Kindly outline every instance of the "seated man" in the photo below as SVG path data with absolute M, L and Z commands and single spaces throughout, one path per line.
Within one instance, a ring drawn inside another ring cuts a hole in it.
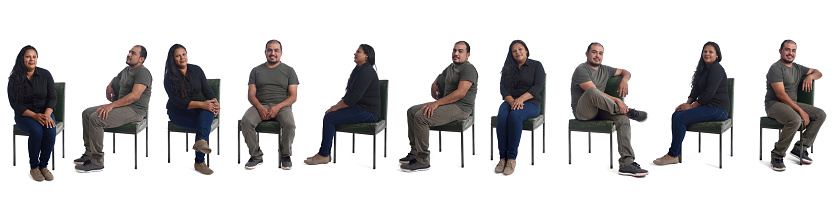
M 771 163 L 774 171 L 783 171 L 787 168 L 783 163 L 783 159 L 797 130 L 804 124 L 803 141 L 797 141 L 790 153 L 803 164 L 812 164 L 813 160 L 808 155 L 807 148 L 812 146 L 821 127 L 826 118 L 826 114 L 822 109 L 803 103 L 797 103 L 797 92 L 799 83 L 803 81 L 802 90 L 809 92 L 812 88 L 812 81 L 821 78 L 822 74 L 819 70 L 806 67 L 793 62 L 797 47 L 795 42 L 791 40 L 784 40 L 779 51 L 781 58 L 771 66 L 767 74 L 767 92 L 765 98 L 765 107 L 767 115 L 784 125 L 774 148 L 771 153 Z M 806 79 L 800 80 L 806 75 Z
M 610 77 L 622 75 L 623 77 L 618 89 L 621 98 L 628 94 L 628 82 L 631 77 L 631 73 L 623 69 L 618 69 L 601 64 L 603 59 L 604 49 L 600 43 L 594 42 L 588 46 L 586 53 L 587 61 L 576 68 L 573 74 L 571 84 L 572 108 L 574 117 L 579 120 L 612 120 L 617 130 L 618 151 L 620 155 L 619 162 L 619 174 L 640 177 L 645 177 L 649 173 L 634 162 L 634 155 L 631 143 L 631 127 L 628 118 L 642 122 L 646 120 L 647 116 L 645 112 L 630 108 L 620 99 L 604 93 L 607 86 L 607 81 Z
M 145 47 L 138 45 L 132 48 L 127 56 L 126 61 L 127 66 L 117 75 L 120 81 L 119 83 L 109 83 L 106 89 L 106 97 L 111 103 L 109 104 L 91 107 L 83 111 L 82 116 L 83 138 L 86 151 L 80 158 L 74 160 L 75 168 L 78 172 L 95 172 L 102 171 L 104 167 L 103 150 L 103 138 L 104 128 L 114 128 L 132 122 L 141 121 L 146 115 L 151 94 L 152 77 L 150 72 L 143 64 L 146 58 L 147 54 Z M 118 93 L 118 97 L 114 97 L 113 85 L 117 85 L 121 88 Z
M 400 159 L 401 169 L 406 172 L 428 170 L 430 166 L 429 149 L 429 127 L 443 125 L 458 120 L 467 118 L 473 110 L 477 90 L 478 74 L 474 66 L 467 61 L 470 55 L 470 48 L 468 43 L 464 41 L 459 41 L 454 46 L 452 57 L 453 62 L 440 74 L 445 84 L 445 89 L 438 89 L 439 78 L 432 84 L 431 95 L 437 101 L 413 106 L 407 110 L 408 134 L 411 150 L 406 157 Z

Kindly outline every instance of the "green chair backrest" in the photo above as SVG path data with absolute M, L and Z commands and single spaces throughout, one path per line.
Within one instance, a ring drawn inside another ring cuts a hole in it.
M 604 93 L 605 93 L 611 96 L 624 100 L 624 98 L 619 95 L 618 90 L 619 85 L 622 80 L 623 76 L 619 75 L 620 76 L 614 76 L 608 79 L 606 87 Z
M 220 92 L 219 87 L 220 89 L 220 79 L 207 79 L 207 81 L 211 89 L 215 95 L 218 101 L 219 103 L 221 99 Z M 201 100 L 206 100 L 202 93 L 201 95 Z M 218 114 L 217 118 L 219 118 L 220 114 Z
M 379 120 L 387 120 L 388 104 L 388 81 L 390 80 L 379 80 L 380 95 L 381 101 L 381 114 L 382 118 Z
M 54 117 L 55 115 L 55 120 L 59 122 L 63 122 L 65 117 L 64 115 L 65 113 L 65 83 L 63 82 L 56 82 L 54 84 L 57 95 L 57 100 L 55 108 L 53 112 Z
M 734 100 L 734 78 L 729 78 L 727 79 L 728 87 L 728 92 L 729 96 L 730 104 L 728 119 L 732 119 L 733 118 Z
M 803 91 L 802 84 L 803 86 L 803 80 L 805 80 L 807 76 L 806 75 L 802 77 L 797 90 L 797 102 L 803 103 L 811 105 L 814 105 L 814 101 L 815 79 L 813 82 L 813 89 L 812 89 L 808 92 Z

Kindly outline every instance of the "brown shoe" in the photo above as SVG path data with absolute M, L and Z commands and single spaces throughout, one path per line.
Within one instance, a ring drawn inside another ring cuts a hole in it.
M 505 167 L 503 173 L 505 175 L 510 175 L 514 172 L 516 163 L 516 160 L 508 159 Z
M 201 173 L 206 175 L 210 175 L 214 173 L 213 170 L 212 170 L 207 166 L 205 162 L 204 163 L 196 164 L 194 164 L 195 168 L 195 170 Z
M 506 166 L 506 159 L 502 158 L 504 159 L 500 159 L 498 164 L 496 165 L 495 169 L 495 173 L 503 173 L 504 170 Z
M 55 178 L 54 177 L 51 172 L 50 172 L 48 168 L 40 168 L 40 171 L 46 181 L 51 181 Z
M 679 158 L 677 157 L 670 157 L 670 156 L 666 154 L 661 157 L 654 160 L 653 163 L 660 166 L 665 165 L 671 164 L 675 164 L 679 162 Z
M 30 174 L 34 180 L 40 182 L 44 180 L 45 179 L 40 170 L 36 168 L 37 169 L 30 169 Z
M 330 154 L 328 157 L 323 157 L 317 154 L 304 160 L 304 163 L 311 165 L 326 164 L 330 162 L 331 160 Z
M 193 148 L 195 151 L 199 151 L 204 153 L 207 154 L 211 153 L 212 151 L 208 144 L 209 143 L 205 140 L 201 139 L 194 143 Z

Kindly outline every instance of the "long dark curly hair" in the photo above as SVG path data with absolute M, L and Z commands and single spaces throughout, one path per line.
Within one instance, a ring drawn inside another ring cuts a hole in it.
M 34 47 L 30 45 L 25 45 L 20 51 L 16 58 L 15 63 L 9 77 L 9 81 L 12 85 L 11 86 L 14 93 L 10 96 L 16 100 L 21 100 L 26 99 L 29 94 L 31 94 L 31 89 L 24 87 L 24 84 L 27 79 L 27 69 L 24 62 L 24 57 L 25 53 L 29 50 L 34 50 L 37 56 L 38 52 Z
M 174 58 L 174 54 L 176 49 L 181 48 L 187 53 L 186 49 L 183 45 L 179 44 L 174 44 L 170 49 L 168 53 L 165 68 L 165 72 L 164 79 L 171 83 L 175 93 L 180 95 L 182 99 L 183 98 L 187 98 L 188 94 L 191 90 L 191 86 L 185 76 L 180 72 L 179 67 L 175 62 Z
M 504 81 L 506 85 L 506 88 L 511 89 L 516 86 L 520 75 L 519 70 L 516 70 L 519 64 L 514 58 L 512 52 L 513 45 L 519 43 L 525 48 L 526 52 L 526 59 L 530 56 L 529 50 L 526 44 L 521 40 L 515 40 L 509 45 L 509 49 L 501 72 L 504 78 L 503 82 Z
M 717 58 L 714 62 L 715 63 L 719 63 L 722 59 L 722 54 L 719 46 L 717 43 L 709 41 L 709 42 L 705 43 L 702 49 L 701 48 L 700 58 L 697 66 L 693 76 L 692 77 L 692 81 L 691 85 L 692 87 L 697 86 L 697 84 L 706 70 L 705 68 L 707 64 L 703 59 L 702 55 L 702 51 L 706 48 L 705 47 L 710 45 L 714 47 L 715 50 L 718 57 Z

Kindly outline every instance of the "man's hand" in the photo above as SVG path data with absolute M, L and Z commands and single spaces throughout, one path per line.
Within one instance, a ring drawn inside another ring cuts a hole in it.
M 628 111 L 628 107 L 622 100 L 618 99 L 616 99 L 616 102 L 619 108 L 619 110 L 617 114 L 626 114 Z
M 802 89 L 805 92 L 810 92 L 813 88 L 812 84 L 813 82 L 813 77 L 811 76 L 807 76 L 803 82 Z
M 428 116 L 426 117 L 431 117 L 435 109 L 436 109 L 440 106 L 434 102 L 432 102 L 422 106 L 421 111 L 424 113 L 422 114 Z
M 270 119 L 269 114 L 269 110 L 266 108 L 260 105 L 259 104 L 256 108 L 261 119 L 264 120 L 268 120 Z
M 110 103 L 106 105 L 104 105 L 98 108 L 97 108 L 95 112 L 97 113 L 99 118 L 106 119 L 108 115 L 109 112 L 113 110 L 113 108 Z
M 806 125 L 804 126 L 809 125 L 810 119 L 808 114 L 802 110 L 802 111 L 799 112 L 800 117 L 802 118 L 804 123 L 802 124 Z
M 619 86 L 617 92 L 619 92 L 620 97 L 626 97 L 628 94 L 628 82 L 626 81 L 622 81 Z
M 279 105 L 275 105 L 271 107 L 268 112 L 268 119 L 275 118 L 280 110 L 281 110 L 281 106 L 280 108 Z M 265 120 L 267 120 L 266 118 Z

